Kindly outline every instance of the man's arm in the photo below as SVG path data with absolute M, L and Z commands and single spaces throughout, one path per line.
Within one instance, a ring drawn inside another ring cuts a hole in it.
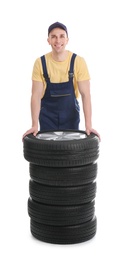
M 100 136 L 98 132 L 92 128 L 92 107 L 91 102 L 90 85 L 90 81 L 88 80 L 84 80 L 86 81 L 82 81 L 78 82 L 78 88 L 81 95 L 83 108 L 84 116 L 85 120 L 85 124 L 86 132 L 89 136 L 91 132 L 92 132 L 98 135 L 98 136 L 100 140 Z
M 24 133 L 23 138 L 27 135 L 31 133 L 34 135 L 36 135 L 38 131 L 38 123 L 40 110 L 41 100 L 44 90 L 44 87 L 42 82 L 34 81 L 32 83 L 32 87 L 31 104 L 31 114 L 32 122 L 32 126 L 29 130 Z

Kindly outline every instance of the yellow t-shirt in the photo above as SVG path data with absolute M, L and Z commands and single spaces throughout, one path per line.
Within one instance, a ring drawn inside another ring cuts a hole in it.
M 47 69 L 48 75 L 50 79 L 50 82 L 55 83 L 67 82 L 68 80 L 68 72 L 70 68 L 70 63 L 73 52 L 68 51 L 68 55 L 65 61 L 59 62 L 52 59 L 51 52 L 46 54 L 45 55 Z M 88 80 L 91 78 L 90 77 L 86 62 L 85 62 L 84 58 L 81 57 L 77 55 L 75 59 L 74 66 L 74 76 L 73 81 L 74 85 L 75 93 L 76 98 L 78 98 L 79 94 L 77 82 L 80 81 Z M 46 90 L 46 84 L 45 80 L 43 76 L 43 71 L 42 67 L 41 58 L 37 58 L 35 61 L 33 68 L 32 76 L 32 80 L 39 81 L 44 83 L 44 87 Z

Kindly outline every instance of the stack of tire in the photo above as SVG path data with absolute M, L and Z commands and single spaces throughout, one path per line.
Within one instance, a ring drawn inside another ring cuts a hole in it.
M 24 139 L 23 145 L 24 157 L 29 163 L 30 178 L 29 185 L 28 212 L 30 219 L 30 227 L 32 235 L 39 240 L 50 243 L 59 244 L 72 244 L 84 242 L 94 237 L 97 230 L 97 218 L 95 214 L 96 181 L 97 173 L 97 160 L 99 156 L 99 140 L 97 136 L 92 133 L 91 135 L 87 136 L 85 131 L 76 130 L 72 131 L 67 130 L 65 131 L 56 131 L 38 132 L 36 137 L 31 134 L 27 135 Z

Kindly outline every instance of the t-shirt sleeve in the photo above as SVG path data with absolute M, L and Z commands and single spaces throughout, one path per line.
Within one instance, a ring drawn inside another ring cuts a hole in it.
M 34 63 L 32 74 L 32 80 L 43 82 L 44 81 L 42 69 L 41 60 L 40 58 L 37 58 Z
M 90 80 L 90 76 L 88 68 L 85 60 L 83 60 L 85 59 L 79 56 L 77 56 L 76 59 L 76 69 L 75 67 L 76 71 L 76 80 L 79 81 Z

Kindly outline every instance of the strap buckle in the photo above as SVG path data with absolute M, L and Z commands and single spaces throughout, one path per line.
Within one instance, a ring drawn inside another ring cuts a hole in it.
M 48 75 L 47 74 L 43 74 L 44 77 L 46 81 L 49 81 L 50 79 Z
M 68 72 L 69 78 L 73 78 L 74 74 L 73 72 L 69 72 L 69 74 Z

